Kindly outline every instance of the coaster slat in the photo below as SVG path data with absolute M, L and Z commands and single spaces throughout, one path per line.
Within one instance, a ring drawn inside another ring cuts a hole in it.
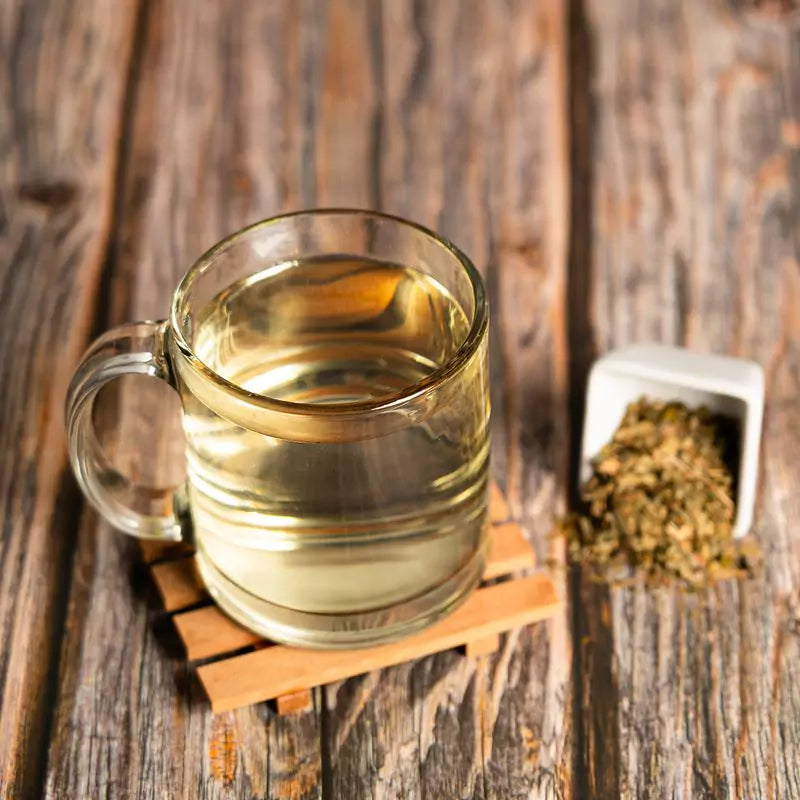
M 201 608 L 174 615 L 173 620 L 186 652 L 187 658 L 191 661 L 209 658 L 227 653 L 257 644 L 263 640 L 263 636 L 246 629 L 226 615 L 213 604 Z
M 161 597 L 165 610 L 170 612 L 179 610 L 203 602 L 208 597 L 196 571 L 193 556 L 186 556 L 174 560 L 158 563 L 151 567 L 151 574 Z
M 178 558 L 187 555 L 191 555 L 194 551 L 192 546 L 184 542 L 164 542 L 156 540 L 139 539 L 138 544 L 143 560 L 147 564 L 152 564 L 161 560 Z
M 483 638 L 544 619 L 554 613 L 561 603 L 550 579 L 543 573 L 478 589 L 454 612 L 425 630 L 393 643 L 371 648 L 347 650 L 311 650 L 278 645 L 198 667 L 197 673 L 215 712 L 225 711 L 418 658 L 462 645 L 471 640 Z
M 275 698 L 275 708 L 278 714 L 281 715 L 312 709 L 313 705 L 313 698 L 310 689 L 299 690 L 299 691 L 281 695 Z
M 495 633 L 489 636 L 471 640 L 464 645 L 463 649 L 464 655 L 468 658 L 474 658 L 480 656 L 487 655 L 495 652 L 499 649 L 500 641 L 500 634 Z
M 483 579 L 487 580 L 503 576 L 515 571 L 531 568 L 535 566 L 535 555 L 530 545 L 524 536 L 521 528 L 517 523 L 509 522 L 492 526 L 490 530 L 491 539 L 489 553 Z

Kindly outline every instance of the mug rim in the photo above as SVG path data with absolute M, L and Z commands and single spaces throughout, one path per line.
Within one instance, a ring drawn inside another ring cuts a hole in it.
M 263 219 L 237 230 L 222 239 L 207 250 L 195 261 L 179 282 L 170 305 L 169 328 L 174 341 L 190 367 L 204 379 L 210 381 L 248 405 L 277 412 L 310 416 L 326 416 L 347 417 L 396 409 L 425 395 L 447 382 L 471 359 L 483 340 L 488 326 L 488 305 L 485 285 L 482 277 L 470 259 L 454 244 L 425 226 L 399 216 L 367 209 L 340 207 L 322 207 L 284 213 Z M 283 400 L 253 392 L 222 376 L 202 361 L 188 342 L 178 316 L 178 306 L 189 290 L 195 279 L 212 267 L 217 256 L 232 244 L 250 234 L 291 218 L 326 216 L 361 216 L 390 222 L 413 229 L 429 238 L 456 258 L 469 279 L 473 294 L 474 312 L 467 335 L 449 359 L 426 377 L 399 390 L 374 399 L 326 405 Z

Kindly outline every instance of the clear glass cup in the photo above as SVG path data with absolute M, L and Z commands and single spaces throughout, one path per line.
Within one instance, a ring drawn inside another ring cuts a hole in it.
M 213 599 L 235 620 L 273 640 L 307 646 L 348 647 L 390 640 L 431 623 L 456 606 L 479 581 L 485 561 L 489 451 L 488 310 L 482 278 L 464 254 L 432 232 L 398 218 L 357 210 L 314 210 L 267 219 L 232 235 L 203 255 L 181 281 L 173 297 L 169 320 L 127 324 L 102 335 L 87 351 L 73 378 L 67 398 L 68 444 L 72 466 L 85 495 L 110 522 L 131 536 L 192 542 L 199 571 Z M 187 482 L 176 492 L 141 486 L 117 472 L 102 449 L 92 418 L 93 401 L 104 383 L 131 372 L 158 377 L 180 394 L 188 469 Z

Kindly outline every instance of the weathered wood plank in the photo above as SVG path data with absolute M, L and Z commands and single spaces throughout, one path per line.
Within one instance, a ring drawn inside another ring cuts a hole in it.
M 321 68 L 316 39 L 325 22 L 319 4 L 306 2 L 178 2 L 149 2 L 122 173 L 122 200 L 112 263 L 110 324 L 132 318 L 164 317 L 174 285 L 196 256 L 225 234 L 259 218 L 313 202 L 314 169 L 307 152 L 315 132 L 308 112 Z M 173 637 L 144 601 L 145 570 L 130 567 L 138 560 L 129 541 L 87 515 L 79 540 L 67 621 L 69 635 L 62 663 L 60 693 L 48 764 L 47 791 L 49 797 L 319 797 L 321 772 L 319 697 L 315 712 L 296 718 L 275 716 L 263 705 L 214 717 L 185 664 Z
M 29 797 L 40 791 L 47 746 L 72 549 L 77 530 L 78 494 L 67 472 L 62 418 L 63 400 L 71 370 L 89 338 L 111 224 L 118 141 L 136 5 L 91 0 L 78 8 L 61 1 L 17 2 L 4 2 L 0 22 L 0 185 L 0 361 L 2 369 L 0 404 L 0 511 L 4 529 L 0 542 L 0 797 Z
M 524 521 L 541 562 L 564 557 L 550 537 L 554 516 L 563 510 L 568 454 L 567 360 L 565 304 L 569 179 L 566 122 L 566 6 L 562 1 L 519 5 L 520 19 L 508 19 L 497 35 L 510 54 L 511 66 L 499 98 L 499 112 L 486 169 L 487 181 L 489 275 L 499 344 L 494 353 L 502 378 L 494 378 L 505 441 L 493 451 L 504 456 L 505 491 L 514 517 Z M 486 796 L 490 798 L 564 798 L 573 794 L 571 647 L 567 609 L 544 625 L 522 631 L 516 643 L 512 635 L 491 667 L 483 720 Z
M 513 516 L 522 520 L 542 556 L 547 553 L 546 536 L 564 484 L 567 428 L 563 301 L 566 248 L 566 146 L 564 126 L 563 3 L 537 0 L 507 3 L 416 3 L 399 1 L 382 4 L 380 24 L 371 37 L 380 87 L 373 123 L 383 132 L 374 156 L 379 181 L 373 192 L 385 210 L 414 218 L 442 232 L 463 247 L 488 278 L 492 303 L 493 457 L 495 473 L 508 483 Z M 330 750 L 332 797 L 554 797 L 571 793 L 568 626 L 565 616 L 507 638 L 500 653 L 482 665 L 446 654 L 328 688 L 326 732 Z
M 755 531 L 768 557 L 763 577 L 740 584 L 729 582 L 697 597 L 636 587 L 612 590 L 599 604 L 596 593 L 585 591 L 582 609 L 590 639 L 582 646 L 583 716 L 587 734 L 584 756 L 592 797 L 797 797 L 800 790 L 800 643 L 789 633 L 788 602 L 800 585 L 800 506 L 797 499 L 800 447 L 796 400 L 800 385 L 800 256 L 797 239 L 800 162 L 796 133 L 800 110 L 800 21 L 795 13 L 737 3 L 590 1 L 587 5 L 595 68 L 592 81 L 594 178 L 591 189 L 592 239 L 590 313 L 598 350 L 642 339 L 654 339 L 755 358 L 767 368 L 768 380 L 760 500 Z M 596 678 L 607 675 L 605 688 Z

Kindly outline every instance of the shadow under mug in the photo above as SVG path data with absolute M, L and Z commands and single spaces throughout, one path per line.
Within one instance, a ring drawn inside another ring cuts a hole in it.
M 485 563 L 489 448 L 488 311 L 484 287 L 476 269 L 459 250 L 429 231 L 398 218 L 357 210 L 314 210 L 268 219 L 234 234 L 205 253 L 181 280 L 172 300 L 169 321 L 124 324 L 100 337 L 87 351 L 73 378 L 66 402 L 70 462 L 84 494 L 109 522 L 130 535 L 149 539 L 188 540 L 195 546 L 198 569 L 213 599 L 234 619 L 270 639 L 303 646 L 348 647 L 390 640 L 429 624 L 454 608 L 479 581 Z M 104 383 L 130 373 L 158 377 L 180 393 L 188 470 L 186 483 L 176 492 L 139 486 L 113 468 L 100 443 L 92 419 L 93 401 Z

